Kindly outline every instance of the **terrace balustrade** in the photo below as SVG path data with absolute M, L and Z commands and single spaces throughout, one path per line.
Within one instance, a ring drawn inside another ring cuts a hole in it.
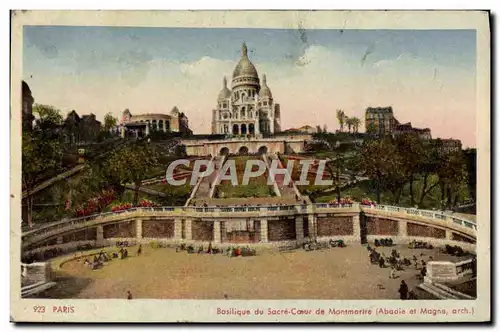
M 22 236 L 23 241 L 35 242 L 62 232 L 92 224 L 103 224 L 115 220 L 132 219 L 143 216 L 147 217 L 158 215 L 165 217 L 191 217 L 195 218 L 206 217 L 228 217 L 228 213 L 236 217 L 243 216 L 261 219 L 266 216 L 288 216 L 296 214 L 325 213 L 333 213 L 337 212 L 356 213 L 362 211 L 375 213 L 382 211 L 401 216 L 420 217 L 431 219 L 444 226 L 459 226 L 469 229 L 474 235 L 478 227 L 475 222 L 448 215 L 442 212 L 406 208 L 402 207 L 383 205 L 361 205 L 357 203 L 348 204 L 326 203 L 309 204 L 260 206 L 219 206 L 202 207 L 180 206 L 150 207 L 137 207 L 121 211 L 104 213 L 64 220 L 44 225 L 34 230 L 24 232 Z

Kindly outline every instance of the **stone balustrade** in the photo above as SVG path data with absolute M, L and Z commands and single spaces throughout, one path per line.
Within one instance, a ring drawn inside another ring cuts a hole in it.
M 418 216 L 433 219 L 448 221 L 460 226 L 466 227 L 471 229 L 477 232 L 477 227 L 476 223 L 470 220 L 463 219 L 449 215 L 448 215 L 443 212 L 437 211 L 423 210 L 412 208 L 399 207 L 395 206 L 381 205 L 362 205 L 361 208 L 366 211 L 375 210 L 379 211 L 383 211 L 394 212 L 414 216 Z
M 448 232 L 452 235 L 451 230 L 464 234 L 470 238 L 475 240 L 476 226 L 474 222 L 454 217 L 440 212 L 412 209 L 386 205 L 368 206 L 357 204 L 316 203 L 316 204 L 277 205 L 263 206 L 222 206 L 200 207 L 185 206 L 163 207 L 146 207 L 134 208 L 124 211 L 106 213 L 61 221 L 45 225 L 37 229 L 23 233 L 23 248 L 38 243 L 55 236 L 76 230 L 108 224 L 116 222 L 146 220 L 157 218 L 168 218 L 190 222 L 194 220 L 212 220 L 220 218 L 226 220 L 237 219 L 270 220 L 274 218 L 302 218 L 308 225 L 314 234 L 317 226 L 310 220 L 315 220 L 318 215 L 329 215 L 348 216 L 359 225 L 359 211 L 377 216 L 398 219 L 404 226 L 405 220 L 417 220 L 421 223 L 446 229 L 447 234 L 444 241 L 452 241 L 453 237 L 448 237 Z M 400 227 L 399 231 L 402 239 L 406 239 L 405 235 L 406 231 L 404 227 Z M 356 231 L 355 237 L 359 237 L 359 231 Z M 301 230 L 298 234 L 302 234 Z

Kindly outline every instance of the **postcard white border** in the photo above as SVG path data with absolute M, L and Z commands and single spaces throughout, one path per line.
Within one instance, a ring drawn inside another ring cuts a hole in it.
M 208 11 L 166 11 L 160 12 L 142 11 L 26 11 L 15 12 L 12 18 L 11 44 L 11 163 L 11 316 L 14 321 L 77 322 L 246 322 L 254 321 L 267 322 L 317 321 L 358 322 L 381 321 L 395 322 L 486 321 L 490 319 L 490 153 L 490 41 L 488 12 L 458 11 Z M 478 298 L 474 301 L 434 301 L 360 300 L 340 301 L 308 300 L 254 301 L 222 300 L 58 300 L 20 299 L 19 261 L 20 257 L 20 179 L 21 123 L 20 118 L 22 47 L 22 29 L 23 25 L 47 25 L 180 27 L 298 28 L 313 29 L 475 29 L 477 34 L 477 142 L 478 162 L 477 166 L 478 234 L 477 248 L 478 260 Z M 305 319 L 299 316 L 251 316 L 244 318 L 237 316 L 219 316 L 215 314 L 216 308 L 247 308 L 251 310 L 258 308 L 288 308 L 295 306 L 301 308 L 339 308 L 374 309 L 379 307 L 410 310 L 410 308 L 474 308 L 474 316 L 429 316 L 425 315 L 363 316 L 309 316 Z M 33 313 L 33 305 L 69 305 L 76 306 L 75 315 L 61 315 L 48 312 L 42 315 Z

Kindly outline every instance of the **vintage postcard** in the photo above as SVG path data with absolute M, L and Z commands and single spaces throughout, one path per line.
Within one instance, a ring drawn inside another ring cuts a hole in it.
M 11 17 L 11 217 L 11 320 L 17 322 L 483 322 L 490 320 L 490 39 L 488 12 L 466 11 L 13 11 Z

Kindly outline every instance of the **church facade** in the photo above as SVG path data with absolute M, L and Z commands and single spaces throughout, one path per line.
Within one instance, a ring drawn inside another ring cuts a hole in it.
M 212 134 L 223 134 L 233 136 L 241 136 L 260 137 L 264 135 L 271 135 L 281 131 L 280 120 L 280 105 L 274 102 L 271 90 L 267 84 L 266 76 L 264 74 L 261 80 L 255 67 L 248 57 L 248 52 L 246 44 L 244 42 L 241 49 L 241 57 L 233 72 L 231 84 L 231 89 L 228 88 L 227 80 L 224 76 L 222 89 L 217 97 L 217 108 L 212 110 Z

